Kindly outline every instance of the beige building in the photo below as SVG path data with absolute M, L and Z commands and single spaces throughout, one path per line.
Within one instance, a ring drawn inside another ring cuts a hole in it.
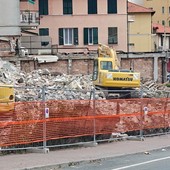
M 143 0 L 143 5 L 148 8 L 152 9 L 156 12 L 155 13 L 153 17 L 153 24 L 158 25 L 159 29 L 156 30 L 162 30 L 157 32 L 160 34 L 157 34 L 157 39 L 159 39 L 158 43 L 157 44 L 159 48 L 159 49 L 164 50 L 169 50 L 170 48 L 170 35 L 168 26 L 169 28 L 170 26 L 170 0 L 156 0 L 156 4 L 154 0 Z M 165 27 L 161 27 L 162 24 Z
M 35 32 L 42 36 L 47 36 L 49 35 L 52 39 L 52 46 L 58 48 L 59 51 L 64 52 L 83 51 L 84 53 L 86 47 L 91 50 L 96 50 L 98 43 L 102 43 L 111 46 L 115 49 L 127 52 L 128 48 L 127 47 L 127 0 L 35 0 L 35 5 L 30 4 L 28 5 L 27 1 L 21 1 L 21 10 L 38 10 L 40 15 L 40 24 L 38 28 Z M 43 44 L 44 46 L 49 43 L 48 42 Z
M 158 23 L 163 25 L 170 26 L 170 0 L 156 0 L 156 3 L 155 0 L 143 0 L 143 3 L 145 7 L 153 9 L 155 12 L 154 16 L 153 17 L 153 23 Z
M 154 47 L 152 29 L 152 17 L 154 13 L 155 12 L 151 9 L 146 8 L 142 6 L 129 2 L 128 3 L 128 17 L 129 39 L 129 51 L 132 52 L 149 52 L 154 51 Z

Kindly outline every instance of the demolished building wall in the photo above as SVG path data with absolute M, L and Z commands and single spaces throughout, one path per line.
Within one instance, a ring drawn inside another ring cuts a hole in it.
M 59 58 L 58 62 L 46 63 L 38 63 L 35 61 L 22 61 L 21 65 L 21 69 L 26 72 L 29 72 L 38 69 L 49 69 L 50 72 L 54 73 L 65 74 L 69 74 L 73 75 L 77 74 L 81 74 L 85 75 L 92 74 L 93 70 L 93 58 L 87 57 L 76 58 L 72 57 L 66 58 Z M 130 69 L 131 66 L 134 71 L 142 73 L 141 74 L 141 78 L 144 80 L 153 80 L 154 78 L 154 58 L 152 57 L 145 58 L 139 57 L 141 58 L 130 58 L 132 59 L 122 58 L 121 61 L 121 67 L 124 69 Z M 163 74 L 163 63 L 165 66 L 164 59 L 163 61 L 161 56 L 159 59 L 158 57 L 158 82 L 160 82 L 161 83 L 163 78 L 165 78 Z

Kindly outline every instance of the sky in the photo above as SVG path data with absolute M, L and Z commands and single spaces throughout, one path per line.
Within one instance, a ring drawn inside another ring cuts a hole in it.
M 143 0 L 129 0 L 127 1 L 131 2 L 142 5 L 143 4 Z

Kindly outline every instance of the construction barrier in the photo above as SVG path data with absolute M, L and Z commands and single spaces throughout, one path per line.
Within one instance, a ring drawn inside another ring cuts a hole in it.
M 61 139 L 72 139 L 72 138 L 102 135 L 114 133 L 125 133 L 133 131 L 145 130 L 161 128 L 170 128 L 170 98 L 138 98 L 136 99 L 123 99 L 101 100 L 54 100 L 31 102 L 15 102 L 13 111 L 1 113 L 0 118 L 0 148 L 21 145 L 27 145 L 42 142 L 55 141 Z

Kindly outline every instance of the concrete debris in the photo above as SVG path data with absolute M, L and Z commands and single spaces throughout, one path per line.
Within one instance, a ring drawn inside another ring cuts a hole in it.
M 93 97 L 92 93 L 93 85 L 91 80 L 92 76 L 90 75 L 75 75 L 55 74 L 51 73 L 48 69 L 43 69 L 35 70 L 29 73 L 22 72 L 22 71 L 16 68 L 13 64 L 6 61 L 2 61 L 0 58 L 0 84 L 8 84 L 16 86 L 18 88 L 15 88 L 16 101 L 23 101 L 44 100 L 42 99 L 51 100 L 70 100 L 74 99 L 79 100 L 88 100 Z M 165 85 L 157 83 L 151 80 L 142 84 L 143 92 L 143 97 L 166 97 L 164 92 L 169 89 Z M 97 99 L 103 99 L 102 92 L 96 92 L 95 97 Z M 44 87 L 45 91 L 44 93 L 42 89 Z
M 64 75 L 66 74 L 58 75 L 52 75 L 48 69 L 36 70 L 33 71 L 29 73 L 25 73 L 19 70 L 12 64 L 6 61 L 1 60 L 0 75 L 0 83 L 3 84 L 8 84 L 16 86 L 15 91 L 16 101 L 26 101 L 41 100 L 45 97 L 46 100 L 52 100 L 56 99 L 67 100 L 77 99 L 84 100 L 89 100 L 91 95 L 91 90 L 93 86 L 92 83 L 91 79 L 91 75 Z M 43 94 L 42 88 L 44 87 L 45 89 L 45 93 Z M 101 99 L 101 97 L 97 96 L 96 95 L 97 99 Z
M 147 98 L 151 98 L 155 97 L 156 98 L 167 97 L 169 92 L 170 92 L 169 87 L 168 87 L 165 85 L 166 83 L 165 84 L 157 83 L 152 80 L 150 80 L 142 84 L 143 93 L 143 97 Z

